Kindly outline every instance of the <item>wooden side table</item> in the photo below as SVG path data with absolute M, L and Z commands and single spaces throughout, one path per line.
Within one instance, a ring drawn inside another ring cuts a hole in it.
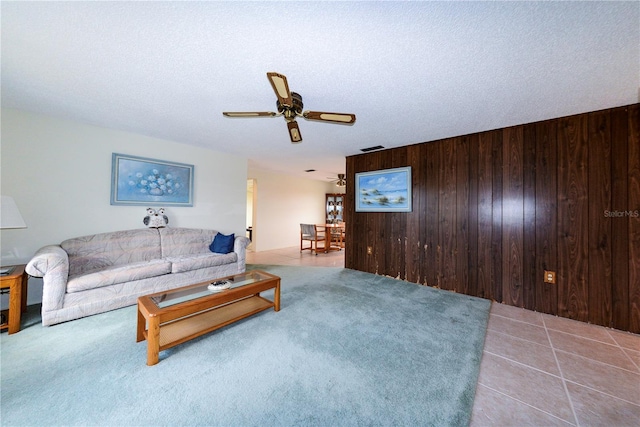
M 13 267 L 12 271 L 5 275 L 0 275 L 0 288 L 4 289 L 9 288 L 9 303 L 8 322 L 0 324 L 0 330 L 8 329 L 8 334 L 12 334 L 20 331 L 21 314 L 26 311 L 27 293 L 27 288 L 28 276 L 25 271 L 25 265 L 18 265 Z

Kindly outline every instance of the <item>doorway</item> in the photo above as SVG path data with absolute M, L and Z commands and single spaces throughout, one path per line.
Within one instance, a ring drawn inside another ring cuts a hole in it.
M 247 186 L 246 209 L 246 226 L 247 236 L 251 241 L 250 245 L 247 248 L 248 250 L 255 251 L 257 238 L 256 220 L 257 194 L 257 181 L 254 179 L 247 179 Z

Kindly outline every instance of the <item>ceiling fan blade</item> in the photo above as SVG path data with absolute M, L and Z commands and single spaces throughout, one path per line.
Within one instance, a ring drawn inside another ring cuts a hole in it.
M 356 118 L 355 114 L 337 113 L 327 112 L 305 111 L 302 116 L 306 119 L 312 120 L 327 121 L 336 123 L 351 124 L 355 122 Z
M 229 117 L 265 117 L 270 116 L 268 117 L 273 117 L 277 115 L 277 113 L 273 112 L 223 112 L 223 115 Z
M 290 137 L 292 143 L 299 143 L 303 140 L 302 139 L 298 126 L 297 122 L 294 120 L 287 122 L 287 125 Z
M 285 105 L 290 107 L 293 106 L 293 102 L 286 78 L 285 76 L 278 73 L 272 72 L 268 72 L 267 75 L 275 93 L 277 96 L 280 104 Z

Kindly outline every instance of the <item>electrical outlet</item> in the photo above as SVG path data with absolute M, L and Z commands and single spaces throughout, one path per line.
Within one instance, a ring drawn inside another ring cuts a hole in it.
M 544 274 L 544 282 L 547 283 L 555 284 L 556 282 L 556 273 L 553 271 L 546 271 L 545 269 Z
M 367 248 L 367 253 L 368 255 L 372 255 L 372 248 L 373 247 L 369 246 Z

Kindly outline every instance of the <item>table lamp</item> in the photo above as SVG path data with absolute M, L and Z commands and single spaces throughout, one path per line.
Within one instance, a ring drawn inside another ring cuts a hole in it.
M 27 228 L 26 224 L 23 219 L 15 202 L 12 197 L 2 195 L 0 198 L 0 229 L 8 229 Z
M 10 229 L 27 228 L 26 224 L 23 219 L 15 202 L 12 197 L 2 195 L 0 198 L 0 229 Z M 0 267 L 0 275 L 6 275 L 11 273 L 14 267 L 3 268 L 5 267 Z

